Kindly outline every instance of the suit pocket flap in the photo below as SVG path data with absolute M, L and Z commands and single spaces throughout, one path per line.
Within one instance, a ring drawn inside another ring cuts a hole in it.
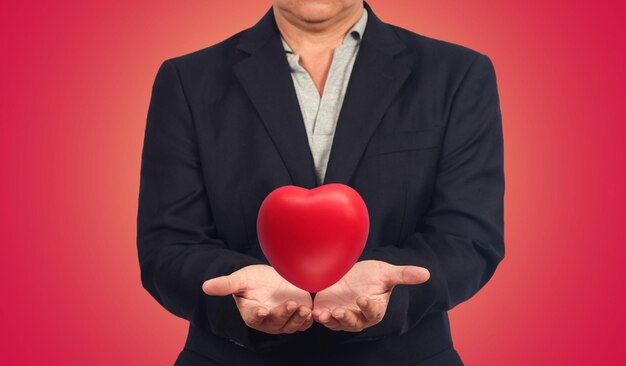
M 440 146 L 444 127 L 436 127 L 422 130 L 411 130 L 388 133 L 383 133 L 375 135 L 370 142 L 364 156 L 365 157 L 398 152 L 432 148 Z

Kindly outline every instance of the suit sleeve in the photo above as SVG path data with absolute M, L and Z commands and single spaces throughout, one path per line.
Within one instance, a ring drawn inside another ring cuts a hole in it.
M 231 273 L 248 265 L 266 263 L 254 257 L 229 249 L 226 243 L 218 238 L 206 190 L 203 182 L 195 132 L 191 115 L 176 68 L 172 60 L 166 60 L 161 64 L 154 81 L 148 112 L 141 163 L 137 226 L 137 243 L 142 285 L 166 310 L 179 317 L 187 320 L 196 326 L 251 349 L 262 348 L 264 340 L 274 338 L 246 326 L 238 311 L 233 296 L 216 297 L 205 295 L 201 288 L 204 280 Z
M 452 101 L 446 134 L 444 138 L 431 205 L 422 219 L 416 226 L 416 230 L 398 245 L 385 245 L 364 251 L 360 260 L 375 259 L 398 265 L 415 265 L 427 268 L 432 275 L 428 281 L 419 285 L 398 285 L 393 290 L 386 314 L 381 322 L 361 332 L 350 341 L 380 338 L 385 336 L 402 334 L 418 324 L 422 318 L 433 312 L 447 311 L 473 296 L 487 283 L 504 257 L 504 229 L 503 214 L 504 182 L 502 125 L 495 71 L 489 57 L 479 54 L 469 68 Z

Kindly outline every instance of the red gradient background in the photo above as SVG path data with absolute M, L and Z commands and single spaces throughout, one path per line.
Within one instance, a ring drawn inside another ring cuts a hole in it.
M 167 312 L 141 288 L 135 238 L 140 157 L 148 102 L 155 73 L 162 60 L 209 46 L 255 23 L 271 5 L 271 1 L 135 1 L 113 2 L 77 1 L 4 2 L 0 14 L 2 56 L 0 216 L 2 225 L 0 261 L 1 319 L 0 363 L 6 365 L 171 365 L 184 344 L 187 323 Z M 369 1 L 382 20 L 425 35 L 465 45 L 490 56 L 495 64 L 501 96 L 506 150 L 506 256 L 492 280 L 476 296 L 450 311 L 454 344 L 467 365 L 614 365 L 626 363 L 624 340 L 625 193 L 625 59 L 623 23 L 626 19 L 622 2 L 532 1 Z

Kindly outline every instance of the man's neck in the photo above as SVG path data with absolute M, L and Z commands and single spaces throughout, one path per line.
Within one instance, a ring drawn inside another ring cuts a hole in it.
M 354 8 L 349 8 L 333 17 L 320 22 L 312 22 L 299 18 L 288 12 L 284 12 L 276 6 L 274 6 L 274 16 L 281 35 L 293 51 L 298 54 L 319 54 L 328 52 L 328 50 L 332 50 L 341 44 L 345 36 L 349 30 L 360 18 L 364 9 L 362 3 L 358 3 Z

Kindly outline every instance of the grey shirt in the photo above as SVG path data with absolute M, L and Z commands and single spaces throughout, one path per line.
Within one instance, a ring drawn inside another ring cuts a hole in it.
M 310 75 L 299 63 L 299 55 L 294 52 L 282 37 L 281 38 L 291 70 L 291 74 L 305 124 L 309 144 L 314 161 L 317 184 L 321 185 L 324 179 L 336 125 L 352 69 L 367 22 L 367 11 L 365 7 L 360 18 L 345 36 L 341 45 L 334 49 L 333 58 L 322 94 L 320 95 Z

